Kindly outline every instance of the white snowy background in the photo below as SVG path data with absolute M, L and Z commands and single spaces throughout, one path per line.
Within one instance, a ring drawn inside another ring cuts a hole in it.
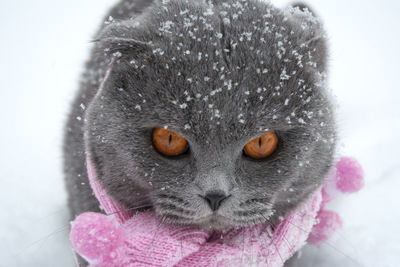
M 91 45 L 89 42 L 105 13 L 116 0 L 71 0 L 65 1 L 43 0 L 28 0 L 12 1 L 0 0 L 0 220 L 0 266 L 74 266 L 71 249 L 67 237 L 68 219 L 61 161 L 61 135 L 69 105 L 77 88 L 79 76 Z M 338 117 L 341 139 L 339 153 L 356 157 L 364 167 L 366 175 L 366 187 L 357 194 L 347 196 L 334 202 L 334 208 L 341 213 L 345 223 L 344 228 L 335 238 L 319 248 L 306 247 L 299 261 L 301 267 L 349 266 L 394 267 L 400 266 L 400 101 L 399 74 L 400 52 L 400 2 L 393 0 L 370 1 L 352 0 L 318 1 L 307 1 L 323 19 L 330 38 L 331 59 L 330 64 L 330 85 L 338 103 Z M 276 6 L 285 6 L 288 0 L 274 0 Z

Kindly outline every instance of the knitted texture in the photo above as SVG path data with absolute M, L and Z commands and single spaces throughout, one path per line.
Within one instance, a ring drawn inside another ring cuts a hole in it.
M 72 224 L 70 238 L 75 251 L 87 260 L 92 267 L 123 266 L 129 267 L 138 266 L 242 266 L 257 265 L 275 267 L 280 267 L 297 251 L 307 242 L 317 245 L 329 238 L 342 226 L 342 221 L 337 213 L 326 209 L 326 204 L 332 200 L 338 193 L 349 192 L 355 192 L 363 186 L 363 175 L 361 167 L 353 158 L 342 158 L 330 172 L 323 187 L 315 191 L 309 198 L 290 213 L 275 227 L 268 223 L 263 223 L 250 227 L 234 229 L 222 234 L 216 235 L 204 230 L 194 228 L 172 225 L 164 223 L 151 211 L 143 212 L 133 216 L 131 214 L 118 212 L 123 208 L 110 197 L 102 188 L 97 179 L 97 174 L 88 154 L 87 165 L 90 183 L 96 196 L 100 202 L 107 215 L 96 213 L 82 213 Z
M 304 245 L 310 231 L 313 226 L 321 201 L 321 194 L 319 190 L 305 202 L 295 211 L 291 213 L 274 230 L 268 223 L 256 225 L 251 227 L 232 230 L 217 237 L 213 237 L 209 232 L 200 229 L 179 227 L 162 223 L 153 212 L 144 212 L 134 216 L 123 224 L 119 224 L 113 217 L 97 213 L 83 213 L 72 223 L 71 240 L 76 252 L 86 259 L 94 267 L 117 266 L 179 266 L 183 267 L 190 266 L 234 266 L 247 265 L 251 263 L 276 267 L 280 266 Z
M 82 214 L 73 222 L 70 237 L 76 251 L 90 263 L 90 266 L 97 267 L 120 266 L 173 266 L 179 263 L 181 259 L 199 250 L 200 246 L 204 244 L 209 236 L 207 232 L 193 229 L 161 224 L 152 212 L 144 212 L 132 217 L 132 218 L 123 224 L 118 224 L 114 218 L 98 213 L 86 213 Z
M 345 193 L 353 193 L 358 191 L 364 186 L 364 175 L 360 164 L 354 159 L 347 157 L 342 157 L 331 170 L 328 175 L 326 182 L 322 189 L 322 203 L 316 219 L 315 224 L 311 232 L 307 241 L 312 244 L 319 245 L 328 239 L 342 227 L 343 223 L 341 217 L 337 212 L 326 209 L 326 205 L 339 195 Z

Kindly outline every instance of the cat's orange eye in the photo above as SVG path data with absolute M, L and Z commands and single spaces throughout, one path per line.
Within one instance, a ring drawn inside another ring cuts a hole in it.
M 162 128 L 156 128 L 153 132 L 153 143 L 156 149 L 162 154 L 168 156 L 177 156 L 182 154 L 186 152 L 188 147 L 187 140 L 176 133 L 170 130 Z
M 248 156 L 255 159 L 261 159 L 265 158 L 269 156 L 276 150 L 278 143 L 278 138 L 275 132 L 267 132 L 262 135 L 252 140 L 246 144 L 244 149 L 244 153 Z

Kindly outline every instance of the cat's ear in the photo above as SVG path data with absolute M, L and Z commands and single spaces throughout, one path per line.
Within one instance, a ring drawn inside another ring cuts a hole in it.
M 100 40 L 103 51 L 109 55 L 116 58 L 127 58 L 125 57 L 133 58 L 137 56 L 141 55 L 149 51 L 150 47 L 147 43 L 134 39 L 130 38 L 112 37 L 107 37 Z
M 151 43 L 146 42 L 141 40 L 141 35 L 140 30 L 132 26 L 128 25 L 123 25 L 120 24 L 116 25 L 111 25 L 103 30 L 99 37 L 92 41 L 98 44 L 97 46 L 100 53 L 104 53 L 108 56 L 117 59 L 115 60 L 126 61 L 128 62 L 138 58 L 146 55 L 150 51 L 151 47 Z
M 301 47 L 308 47 L 313 55 L 313 60 L 316 64 L 315 68 L 322 72 L 326 71 L 327 53 L 327 44 L 325 31 L 324 31 L 322 22 L 313 10 L 305 4 L 300 2 L 296 2 L 288 6 L 285 10 L 285 14 L 289 20 L 292 24 L 294 29 L 299 32 L 301 37 L 297 39 L 297 45 Z

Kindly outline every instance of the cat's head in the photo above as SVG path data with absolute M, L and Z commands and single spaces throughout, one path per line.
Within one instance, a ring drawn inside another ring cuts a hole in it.
M 332 107 L 325 86 L 325 43 L 320 21 L 309 12 L 291 8 L 283 11 L 261 1 L 223 1 L 214 5 L 200 1 L 171 1 L 156 5 L 134 20 L 115 22 L 104 30 L 97 45 L 105 61 L 113 58 L 112 70 L 102 89 L 92 102 L 86 116 L 86 138 L 103 186 L 111 196 L 128 208 L 151 204 L 160 216 L 167 222 L 220 229 L 235 226 L 242 226 L 275 219 L 286 214 L 320 186 L 331 164 L 336 141 Z M 154 144 L 154 131 L 161 128 L 171 131 L 186 141 L 186 147 L 176 156 L 166 156 Z M 245 145 L 267 132 L 271 133 L 278 142 L 269 156 L 258 158 L 245 151 Z

